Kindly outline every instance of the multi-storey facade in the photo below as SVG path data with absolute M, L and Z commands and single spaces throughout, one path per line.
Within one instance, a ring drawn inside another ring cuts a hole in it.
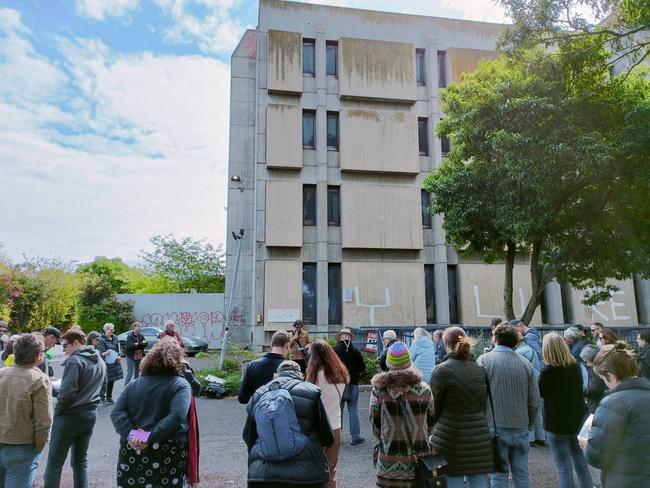
M 484 264 L 478 259 L 461 259 L 446 244 L 441 217 L 425 213 L 430 198 L 422 189 L 423 180 L 442 160 L 450 144 L 436 135 L 435 127 L 441 116 L 439 89 L 460 79 L 462 73 L 474 70 L 480 60 L 497 57 L 494 48 L 502 25 L 496 24 L 387 13 L 269 0 L 260 0 L 259 28 L 247 31 L 232 57 L 227 264 L 227 294 L 234 276 L 237 243 L 229 236 L 243 228 L 241 257 L 233 300 L 232 323 L 236 340 L 263 346 L 274 330 L 288 327 L 300 317 L 313 332 L 329 332 L 343 327 L 444 325 L 456 323 L 482 326 L 502 310 L 503 267 Z M 533 320 L 555 324 L 591 320 L 591 312 L 579 304 L 581 293 L 552 284 L 546 290 L 544 305 Z M 620 326 L 648 322 L 648 300 L 635 301 L 635 293 L 648 285 L 644 281 L 622 283 L 623 296 L 594 310 Z M 515 312 L 520 313 L 532 289 L 524 261 L 515 268 Z

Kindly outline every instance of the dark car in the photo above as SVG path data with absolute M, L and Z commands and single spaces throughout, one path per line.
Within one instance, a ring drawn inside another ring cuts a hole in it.
M 185 351 L 188 356 L 193 356 L 199 352 L 206 352 L 208 349 L 208 342 L 201 338 L 194 336 L 182 336 Z M 145 353 L 149 351 L 158 340 L 163 330 L 157 327 L 142 327 L 141 332 L 144 336 L 148 346 L 145 349 Z M 126 341 L 127 335 L 132 331 L 128 331 L 118 335 L 121 355 L 124 356 L 126 349 Z

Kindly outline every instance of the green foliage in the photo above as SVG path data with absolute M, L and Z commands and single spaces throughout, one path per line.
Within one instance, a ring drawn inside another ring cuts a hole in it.
M 140 257 L 147 262 L 149 271 L 166 278 L 175 286 L 175 292 L 186 293 L 194 291 L 198 293 L 223 292 L 224 288 L 223 263 L 224 254 L 221 246 L 216 248 L 204 239 L 196 240 L 190 237 L 183 238 L 179 241 L 171 234 L 167 236 L 155 236 L 150 240 L 154 247 L 154 252 L 141 251 Z
M 84 331 L 100 330 L 105 323 L 113 323 L 118 334 L 128 329 L 134 321 L 132 301 L 119 301 L 113 289 L 115 283 L 105 275 L 97 274 L 88 274 L 83 277 L 79 299 L 79 323 Z
M 377 359 L 375 355 L 361 352 L 364 362 L 366 368 L 364 374 L 360 375 L 359 382 L 361 384 L 369 384 L 373 376 L 379 372 L 379 367 Z
M 241 373 L 241 365 L 237 360 L 229 358 L 225 358 L 224 361 L 223 371 L 227 373 Z
M 206 376 L 211 375 L 226 380 L 223 386 L 226 391 L 226 396 L 233 396 L 238 394 L 241 381 L 241 373 L 234 373 L 220 370 L 217 368 L 203 368 L 205 369 L 200 369 L 195 372 L 195 376 L 202 386 L 201 393 L 203 394 L 206 386 L 210 383 L 206 380 Z

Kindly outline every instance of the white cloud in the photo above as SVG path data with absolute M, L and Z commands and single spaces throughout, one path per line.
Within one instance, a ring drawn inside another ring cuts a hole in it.
M 98 20 L 104 20 L 108 17 L 120 17 L 132 11 L 138 6 L 139 0 L 76 0 L 76 11 L 78 15 L 92 18 Z

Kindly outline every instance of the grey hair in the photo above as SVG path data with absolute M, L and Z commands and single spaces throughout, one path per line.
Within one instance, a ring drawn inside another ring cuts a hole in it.
M 565 339 L 569 338 L 567 339 L 577 340 L 579 336 L 578 335 L 578 331 L 575 327 L 570 327 L 564 331 L 563 335 Z
M 14 358 L 15 364 L 23 366 L 30 365 L 35 363 L 40 353 L 42 353 L 44 349 L 44 343 L 42 335 L 35 333 L 27 333 L 22 335 L 14 342 L 13 347 Z
M 600 350 L 600 348 L 593 345 L 589 344 L 585 345 L 580 354 L 580 358 L 585 362 L 592 362 L 593 364 L 594 359 Z
M 171 325 L 170 324 L 175 326 L 175 324 L 174 320 L 167 320 L 165 323 L 165 327 L 166 329 L 167 325 Z
M 95 331 L 91 331 L 86 337 L 86 343 L 89 345 L 91 345 L 93 340 L 97 339 L 97 338 L 101 337 L 99 332 Z
M 384 340 L 385 339 L 396 339 L 397 337 L 396 332 L 393 330 L 389 330 L 391 329 L 384 331 L 382 336 Z
M 103 331 L 105 332 L 109 329 L 112 328 L 114 330 L 115 328 L 114 324 L 110 323 L 105 323 L 103 327 Z
M 429 333 L 423 328 L 421 327 L 417 327 L 413 332 L 413 337 L 416 341 L 423 337 L 429 337 Z

